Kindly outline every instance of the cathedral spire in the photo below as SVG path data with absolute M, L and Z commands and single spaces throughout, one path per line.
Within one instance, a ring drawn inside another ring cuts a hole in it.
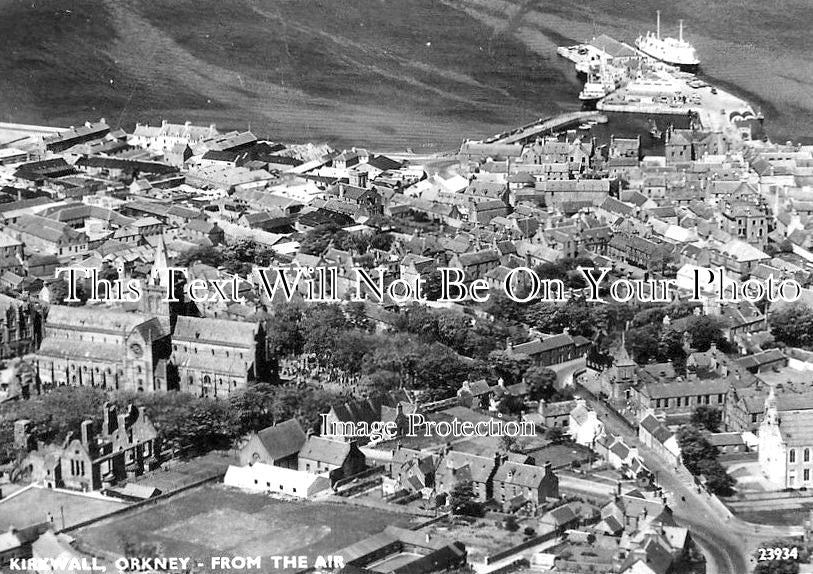
M 153 265 L 150 274 L 150 285 L 164 285 L 168 280 L 168 264 L 166 252 L 166 247 L 162 233 L 159 237 L 158 242 L 155 248 Z

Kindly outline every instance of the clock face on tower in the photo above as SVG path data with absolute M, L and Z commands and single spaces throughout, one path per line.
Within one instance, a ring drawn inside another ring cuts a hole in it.
M 140 344 L 138 343 L 133 343 L 130 345 L 130 349 L 132 353 L 135 357 L 141 357 L 143 354 L 143 350 Z

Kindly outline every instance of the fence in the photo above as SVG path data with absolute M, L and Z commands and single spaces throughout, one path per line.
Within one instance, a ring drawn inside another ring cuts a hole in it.
M 559 537 L 560 533 L 556 531 L 553 531 L 535 536 L 515 546 L 486 557 L 485 560 L 485 564 L 492 564 L 524 550 L 542 543 Z
M 90 519 L 70 526 L 56 532 L 70 532 L 103 520 L 150 505 L 152 505 L 172 497 L 185 491 L 202 485 L 211 482 L 223 480 L 224 474 L 215 475 L 203 479 L 183 486 L 170 492 L 159 495 L 124 507 L 113 511 L 107 514 Z

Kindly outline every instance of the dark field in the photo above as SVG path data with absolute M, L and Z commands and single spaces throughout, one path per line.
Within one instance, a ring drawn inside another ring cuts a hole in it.
M 772 136 L 782 139 L 813 132 L 813 62 L 809 57 L 808 26 L 813 14 L 809 0 L 779 0 L 767 4 L 751 0 L 688 1 L 669 5 L 651 0 L 561 0 L 557 2 L 480 0 L 139 0 L 53 0 L 46 2 L 0 0 L 0 121 L 70 125 L 104 116 L 111 124 L 130 127 L 136 122 L 178 121 L 215 122 L 222 128 L 251 128 L 260 135 L 281 140 L 366 144 L 386 149 L 412 148 L 430 151 L 457 147 L 464 137 L 479 137 L 544 116 L 578 108 L 579 83 L 569 63 L 556 55 L 555 46 L 604 32 L 631 42 L 640 33 L 654 26 L 654 9 L 662 8 L 664 29 L 686 19 L 686 35 L 699 49 L 705 74 L 733 87 L 764 109 Z
M 318 555 L 326 555 L 381 531 L 388 525 L 408 526 L 409 516 L 376 509 L 326 502 L 285 502 L 260 494 L 252 494 L 218 485 L 209 485 L 179 494 L 166 501 L 139 509 L 79 530 L 77 536 L 93 547 L 112 552 L 121 552 L 126 543 L 158 544 L 166 556 L 186 556 L 205 562 L 212 556 L 308 555 L 312 560 Z

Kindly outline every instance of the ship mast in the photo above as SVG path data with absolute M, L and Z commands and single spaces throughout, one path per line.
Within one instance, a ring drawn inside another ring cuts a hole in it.
M 683 41 L 683 19 L 679 20 L 679 40 L 682 44 Z
M 656 35 L 657 39 L 660 39 L 660 10 L 656 11 L 657 16 L 657 20 Z

